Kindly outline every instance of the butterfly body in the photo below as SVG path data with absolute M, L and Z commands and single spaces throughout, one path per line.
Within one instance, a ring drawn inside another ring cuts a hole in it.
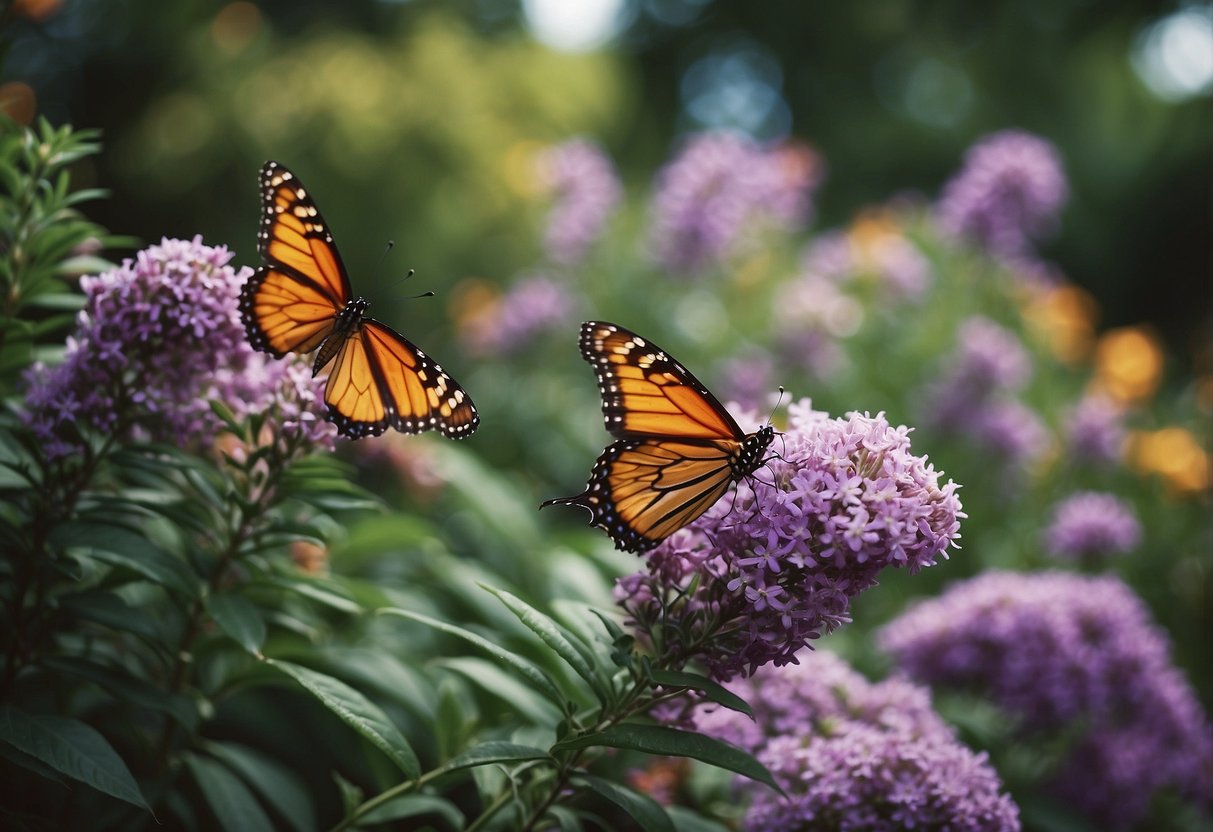
M 263 214 L 258 246 L 263 260 L 241 292 L 240 309 L 251 346 L 280 358 L 289 353 L 315 353 L 313 375 L 331 365 L 324 395 L 328 417 L 343 435 L 353 438 L 380 434 L 390 427 L 411 434 L 435 428 L 451 439 L 473 434 L 480 420 L 473 403 L 461 386 L 427 355 L 393 329 L 367 315 L 369 305 L 363 297 L 353 297 L 348 275 L 329 231 L 313 200 L 293 173 L 276 162 L 266 162 L 261 172 Z
M 580 346 L 583 357 L 595 368 L 607 430 L 617 438 L 596 461 L 585 491 L 579 495 L 549 500 L 542 505 L 577 505 L 591 512 L 591 524 L 603 528 L 619 548 L 635 552 L 646 551 L 705 512 L 735 483 L 751 475 L 762 464 L 775 432 L 769 424 L 747 435 L 718 401 L 690 372 L 653 343 L 613 323 L 589 322 L 582 326 Z

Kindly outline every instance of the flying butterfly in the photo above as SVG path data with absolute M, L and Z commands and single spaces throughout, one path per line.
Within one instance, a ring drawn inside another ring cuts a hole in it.
M 328 417 L 343 435 L 353 438 L 378 435 L 390 428 L 412 434 L 435 428 L 450 439 L 470 436 L 480 423 L 477 411 L 463 388 L 427 355 L 393 329 L 367 315 L 368 302 L 360 296 L 354 299 L 348 275 L 325 221 L 301 181 L 287 168 L 271 160 L 261 168 L 260 179 L 263 211 L 258 246 L 263 262 L 241 290 L 240 309 L 251 346 L 279 358 L 289 353 L 315 353 L 313 376 L 332 363 L 324 394 Z
M 705 512 L 736 482 L 752 474 L 764 461 L 764 453 L 774 439 L 774 430 L 769 424 L 752 433 L 744 433 L 732 416 L 692 374 L 657 345 L 617 325 L 604 322 L 587 322 L 582 325 L 579 345 L 583 357 L 595 368 L 607 430 L 616 438 L 596 461 L 585 491 L 579 495 L 548 500 L 541 504 L 580 506 L 591 512 L 590 524 L 604 529 L 619 549 L 643 553 Z

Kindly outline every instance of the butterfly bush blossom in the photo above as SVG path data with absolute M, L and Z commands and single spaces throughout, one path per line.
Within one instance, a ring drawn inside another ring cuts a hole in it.
M 1096 392 L 1083 397 L 1067 415 L 1065 423 L 1065 433 L 1068 451 L 1075 460 L 1102 463 L 1115 462 L 1122 458 L 1127 435 L 1124 425 L 1124 414 L 1122 408 L 1111 399 Z
M 1024 740 L 1039 737 L 1048 744 L 1056 733 L 1084 728 L 1048 779 L 1052 789 L 1105 829 L 1133 829 L 1145 818 L 1152 798 L 1159 790 L 1170 789 L 1207 805 L 1213 790 L 1213 731 L 1191 687 L 1170 661 L 1168 639 L 1153 623 L 1142 601 L 1117 577 L 1086 577 L 1064 573 L 1021 574 L 994 572 L 957 584 L 937 599 L 920 603 L 890 623 L 877 636 L 880 643 L 904 672 L 939 689 L 957 689 L 989 698 L 1019 720 Z
M 660 171 L 651 209 L 651 241 L 657 263 L 678 274 L 693 274 L 733 252 L 748 232 L 764 226 L 793 231 L 802 227 L 810 220 L 812 194 L 821 179 L 821 165 L 815 154 L 807 148 L 791 144 L 766 148 L 732 132 L 701 133 L 689 138 L 677 156 Z
M 477 355 L 485 355 L 515 352 L 524 348 L 540 333 L 570 323 L 575 307 L 575 300 L 564 283 L 543 274 L 534 274 L 521 278 L 501 296 L 467 319 L 460 336 L 469 351 Z
M 1086 491 L 1073 494 L 1055 507 L 1050 524 L 1043 533 L 1045 549 L 1056 557 L 1086 562 L 1091 562 L 1130 551 L 1139 544 L 1142 533 L 1141 526 L 1130 504 L 1108 493 Z
M 744 748 L 766 765 L 787 796 L 783 797 L 766 786 L 738 778 L 737 788 L 752 798 L 743 825 L 748 832 L 860 832 L 899 832 L 906 829 L 945 829 L 957 832 L 1013 832 L 1019 829 L 1018 810 L 985 757 L 964 747 L 932 708 L 928 691 L 899 677 L 873 684 L 828 650 L 800 654 L 798 665 L 781 669 L 765 668 L 731 688 L 751 704 L 755 719 L 721 708 L 696 713 L 696 729 Z
M 882 415 L 853 414 L 832 419 L 803 400 L 790 407 L 788 430 L 778 445 L 783 460 L 773 460 L 693 523 L 670 537 L 647 555 L 647 568 L 618 581 L 616 596 L 638 631 L 663 661 L 701 660 L 718 680 L 751 674 L 762 665 L 795 663 L 797 653 L 809 642 L 849 620 L 850 599 L 875 584 L 877 575 L 888 566 L 916 571 L 946 557 L 959 535 L 959 519 L 964 516 L 954 482 L 940 483 L 940 475 L 923 458 L 911 454 L 908 427 L 892 427 Z
M 972 316 L 964 321 L 959 329 L 955 354 L 936 379 L 928 385 L 923 396 L 924 422 L 938 429 L 956 432 L 994 452 L 1007 463 L 1024 464 L 1040 456 L 1047 448 L 1050 436 L 1041 418 L 1017 397 L 1031 376 L 1031 359 L 1019 338 L 1011 331 L 982 316 Z
M 228 249 L 203 245 L 200 236 L 188 241 L 165 239 L 125 261 L 119 268 L 80 280 L 86 298 L 62 363 L 52 368 L 36 364 L 25 377 L 28 386 L 26 420 L 51 461 L 79 453 L 86 442 L 82 427 L 110 437 L 131 433 L 176 444 L 209 444 L 221 428 L 209 402 L 224 401 L 238 416 L 272 411 L 284 436 L 313 446 L 332 447 L 335 429 L 315 415 L 319 390 L 308 368 L 294 360 L 277 361 L 250 349 L 238 311 L 239 291 L 252 270 L 231 268 Z
M 983 137 L 967 151 L 961 171 L 945 185 L 937 209 L 940 225 L 947 232 L 970 239 L 992 253 L 1010 260 L 1034 259 L 1034 243 L 1054 227 L 1069 195 L 1069 186 L 1056 149 L 1044 139 L 1021 130 L 1008 130 Z
M 537 173 L 541 184 L 555 196 L 555 202 L 549 214 L 544 239 L 545 250 L 552 263 L 563 266 L 575 265 L 581 261 L 592 244 L 600 236 L 622 199 L 622 189 L 612 162 L 595 143 L 584 139 L 575 139 L 544 149 L 537 158 Z

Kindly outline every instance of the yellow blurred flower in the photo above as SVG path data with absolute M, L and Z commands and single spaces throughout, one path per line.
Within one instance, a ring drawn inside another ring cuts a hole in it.
M 869 272 L 879 268 L 880 254 L 889 241 L 903 237 L 902 228 L 891 211 L 883 207 L 862 211 L 852 223 L 847 232 L 847 237 L 857 270 L 861 272 Z
M 1161 381 L 1163 366 L 1163 352 L 1157 336 L 1143 327 L 1124 327 L 1106 332 L 1098 341 L 1095 351 L 1095 373 L 1091 387 L 1122 403 L 1131 403 L 1148 399 L 1156 392 Z
M 1098 314 L 1098 306 L 1092 295 L 1079 287 L 1069 284 L 1029 291 L 1023 311 L 1026 324 L 1057 359 L 1071 365 L 1079 363 L 1090 354 L 1095 338 L 1095 325 Z
M 1195 494 L 1207 490 L 1210 485 L 1210 461 L 1208 453 L 1203 449 L 1192 433 L 1182 427 L 1169 427 L 1154 431 L 1139 431 L 1132 434 L 1129 441 L 1129 461 L 1140 473 L 1161 475 L 1174 490 L 1183 494 Z

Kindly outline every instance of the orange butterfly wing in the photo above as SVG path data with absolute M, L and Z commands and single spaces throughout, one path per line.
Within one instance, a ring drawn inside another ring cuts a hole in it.
M 307 353 L 317 348 L 333 331 L 337 316 L 352 298 L 349 280 L 328 228 L 310 196 L 296 177 L 283 166 L 271 161 L 262 166 L 261 177 L 263 213 L 258 247 L 264 263 L 248 281 L 241 294 L 241 311 L 252 346 L 280 358 L 289 353 Z
M 642 552 L 652 548 L 666 537 L 699 517 L 726 493 L 730 484 L 749 475 L 761 464 L 764 451 L 774 438 L 769 425 L 752 434 L 744 434 L 731 415 L 691 373 L 651 342 L 617 325 L 591 321 L 581 327 L 581 354 L 595 367 L 607 429 L 619 439 L 606 448 L 595 464 L 585 491 L 579 495 L 545 501 L 542 505 L 577 505 L 591 512 L 591 524 L 604 529 L 620 550 Z
M 348 275 L 323 217 L 299 179 L 282 165 L 270 161 L 261 170 L 263 210 L 259 247 L 264 263 L 247 282 L 241 293 L 241 312 L 252 347 L 276 356 L 318 350 L 313 374 L 332 362 L 324 396 L 329 418 L 343 435 L 355 438 L 383 433 L 389 427 L 411 434 L 435 428 L 448 437 L 461 438 L 475 431 L 480 419 L 464 389 L 412 343 L 384 324 L 363 316 L 366 301 L 353 299 Z
M 326 386 L 325 395 L 329 416 L 342 434 L 353 438 L 382 434 L 389 426 L 409 434 L 435 428 L 448 438 L 461 438 L 471 435 L 479 425 L 479 417 L 467 392 L 423 352 L 394 330 L 372 319 L 365 319 L 337 352 Z

